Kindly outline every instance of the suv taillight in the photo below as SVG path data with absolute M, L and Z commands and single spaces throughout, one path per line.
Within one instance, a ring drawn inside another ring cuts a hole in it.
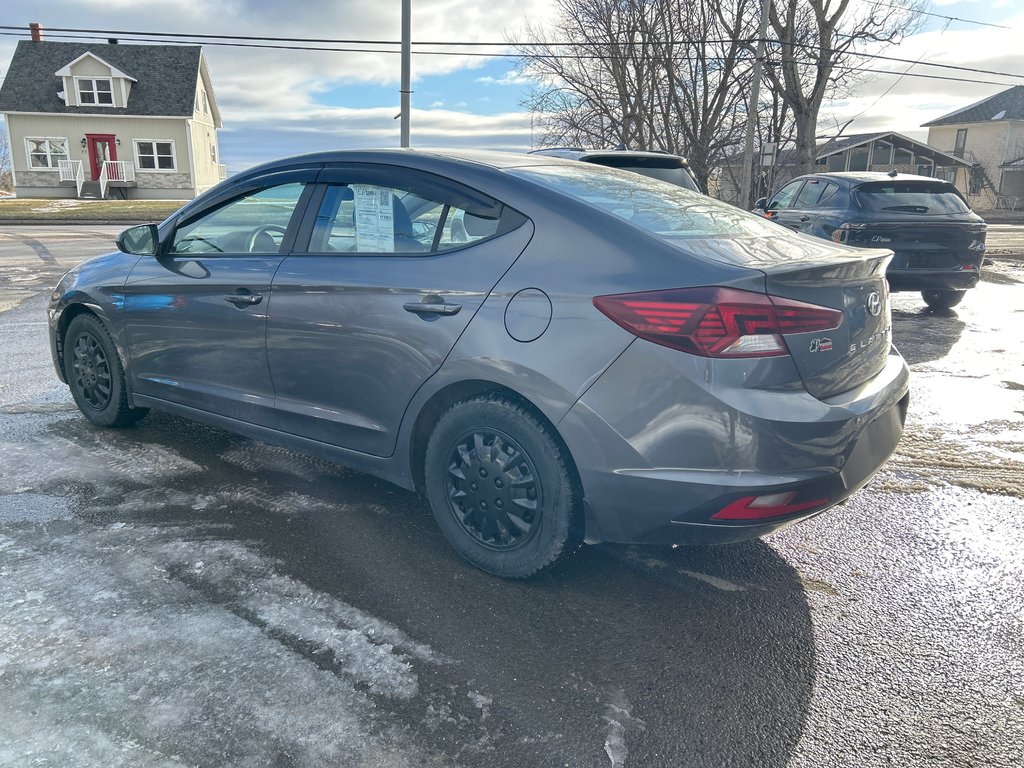
M 637 336 L 658 344 L 705 357 L 728 358 L 762 357 L 788 355 L 788 350 L 782 337 L 786 334 L 825 331 L 837 328 L 842 323 L 842 311 L 737 289 L 717 286 L 601 296 L 593 298 L 594 306 L 623 328 Z

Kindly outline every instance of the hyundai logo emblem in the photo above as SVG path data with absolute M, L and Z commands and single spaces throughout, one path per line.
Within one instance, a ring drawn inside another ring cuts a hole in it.
M 878 292 L 873 291 L 868 296 L 866 302 L 866 308 L 870 315 L 876 317 L 880 315 L 882 310 L 882 303 L 881 298 Z

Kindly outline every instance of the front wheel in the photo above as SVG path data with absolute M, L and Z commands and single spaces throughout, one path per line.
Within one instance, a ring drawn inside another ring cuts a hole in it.
M 439 420 L 428 442 L 425 460 L 426 491 L 436 521 L 451 545 L 469 562 L 492 574 L 507 578 L 525 578 L 552 566 L 576 548 L 580 495 L 571 473 L 568 456 L 548 425 L 520 404 L 495 396 L 482 396 L 453 405 Z
M 949 309 L 959 304 L 964 297 L 966 291 L 962 290 L 926 290 L 922 292 L 922 297 L 929 308 L 936 309 Z
M 76 404 L 85 417 L 94 424 L 105 427 L 119 427 L 133 424 L 148 413 L 148 409 L 130 407 L 122 364 L 113 341 L 100 321 L 92 315 L 82 314 L 71 320 L 63 341 L 63 364 L 65 376 Z

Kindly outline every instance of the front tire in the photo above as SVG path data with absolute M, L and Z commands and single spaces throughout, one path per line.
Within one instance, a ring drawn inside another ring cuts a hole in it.
M 924 290 L 921 293 L 923 299 L 929 308 L 941 310 L 950 309 L 960 303 L 967 291 L 961 290 Z
M 95 425 L 105 427 L 122 427 L 135 423 L 148 413 L 148 409 L 130 407 L 122 364 L 113 341 L 102 323 L 92 314 L 80 314 L 70 322 L 63 339 L 63 364 L 65 376 L 76 404 L 84 416 Z
M 520 404 L 498 396 L 483 396 L 455 404 L 440 418 L 428 442 L 425 459 L 425 484 L 434 517 L 448 541 L 464 559 L 485 571 L 504 578 L 523 579 L 551 567 L 577 547 L 580 493 L 573 478 L 567 453 L 547 424 Z

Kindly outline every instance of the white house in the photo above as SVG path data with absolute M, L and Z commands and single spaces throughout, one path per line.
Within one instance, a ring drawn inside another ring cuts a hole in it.
M 43 41 L 39 28 L 32 25 L 33 40 L 19 42 L 0 90 L 0 108 L 8 134 L 15 191 L 19 197 L 112 197 L 159 199 L 182 199 L 194 197 L 227 176 L 225 167 L 220 161 L 217 130 L 222 124 L 202 48 L 195 46 L 123 45 L 114 40 L 101 44 Z

